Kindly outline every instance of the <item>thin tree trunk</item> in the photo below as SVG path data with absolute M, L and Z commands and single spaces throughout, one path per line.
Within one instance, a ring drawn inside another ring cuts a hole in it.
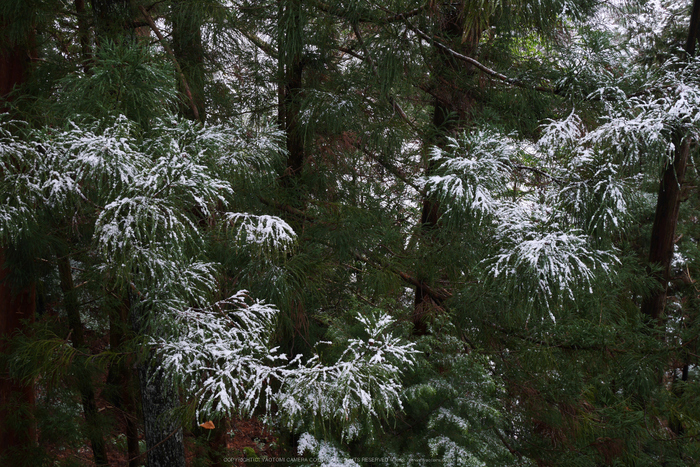
M 278 100 L 277 104 L 277 122 L 280 129 L 286 129 L 285 89 L 285 68 L 284 64 L 285 60 L 284 50 L 282 46 L 284 39 L 284 31 L 281 24 L 282 19 L 284 15 L 284 7 L 283 0 L 277 0 L 278 16 L 279 22 L 277 32 L 277 74 L 276 78 L 277 82 L 277 96 Z
M 107 378 L 107 395 L 109 402 L 120 411 L 125 423 L 125 434 L 127 443 L 128 467 L 137 467 L 139 463 L 139 450 L 137 406 L 132 386 L 132 359 L 127 357 L 119 359 L 110 366 Z M 127 335 L 129 308 L 128 299 L 121 306 L 110 314 L 110 348 L 117 352 L 125 352 L 128 339 Z
M 139 6 L 139 11 L 140 11 L 152 30 L 156 35 L 160 43 L 171 58 L 176 70 L 180 77 L 180 84 L 187 97 L 195 120 L 204 120 L 199 114 L 199 111 L 190 87 L 176 56 L 166 41 L 163 35 L 148 12 L 143 6 Z
M 468 89 L 461 88 L 455 80 L 474 73 L 473 69 L 467 67 L 442 47 L 434 44 L 434 75 L 435 97 L 431 132 L 426 140 L 426 146 L 444 147 L 445 137 L 464 127 L 469 118 L 474 102 Z M 416 287 L 412 321 L 414 325 L 414 335 L 425 335 L 428 330 L 428 322 L 435 309 L 442 306 L 442 302 L 436 300 L 424 290 L 431 280 L 427 271 L 434 268 L 434 260 L 433 253 L 439 249 L 437 231 L 442 210 L 439 202 L 433 197 L 427 196 L 422 201 L 423 207 L 420 221 L 421 231 L 419 248 L 423 250 L 416 275 L 420 281 L 420 285 Z M 479 34 L 474 34 L 466 41 L 461 41 L 464 26 L 463 21 L 463 9 L 450 4 L 444 4 L 439 7 L 438 18 L 440 30 L 438 35 L 448 43 L 460 40 L 458 49 L 468 55 L 477 47 Z M 425 174 L 428 178 L 434 172 L 434 162 L 426 160 Z M 443 82 L 454 82 L 454 86 L 446 86 Z
M 145 437 L 147 448 L 147 461 L 149 467 L 185 467 L 185 458 L 183 432 L 179 420 L 173 417 L 173 412 L 178 406 L 178 395 L 161 368 L 156 367 L 152 363 L 155 357 L 151 352 L 149 360 L 139 365 L 139 373 L 144 421 Z
M 81 50 L 81 57 L 83 66 L 83 70 L 87 75 L 90 71 L 92 59 L 92 55 L 89 42 L 89 27 L 87 14 L 85 8 L 85 0 L 76 0 L 74 1 L 77 16 L 78 34 Z
M 36 431 L 33 418 L 31 414 L 35 401 L 34 387 L 33 383 L 23 383 L 9 377 L 7 368 L 0 368 L 0 464 L 7 465 L 22 465 L 21 460 L 36 450 Z M 11 273 L 5 266 L 6 249 L 2 248 L 0 252 L 0 338 L 8 337 L 24 328 L 23 320 L 33 321 L 36 307 L 34 286 L 25 287 L 18 291 L 13 289 L 9 277 Z M 4 353 L 8 350 L 4 340 L 0 340 L 0 352 Z
M 173 53 L 185 78 L 184 83 L 188 84 L 192 100 L 190 106 L 180 102 L 179 110 L 181 114 L 189 119 L 204 122 L 206 117 L 204 94 L 205 71 L 204 66 L 204 51 L 202 41 L 201 29 L 202 17 L 192 8 L 186 8 L 186 2 L 179 0 L 173 2 L 171 12 Z M 184 87 L 183 81 L 180 81 L 181 92 L 187 96 L 187 91 Z
M 696 43 L 699 38 L 700 32 L 700 4 L 697 0 L 693 2 L 691 14 L 689 29 L 689 34 L 686 43 L 685 47 L 685 51 L 691 56 L 695 56 L 696 47 Z
M 36 451 L 36 431 L 32 413 L 35 402 L 34 383 L 23 383 L 9 377 L 8 369 L 0 367 L 0 465 L 3 459 L 7 465 L 13 465 L 31 458 L 30 454 Z M 6 260 L 7 248 L 0 248 L 0 354 L 8 350 L 4 340 L 24 328 L 23 321 L 33 322 L 36 308 L 35 286 L 31 284 L 17 289 L 13 287 L 11 277 L 13 271 L 7 268 Z M 8 111 L 8 96 L 11 91 L 26 80 L 31 57 L 36 54 L 31 44 L 33 32 L 29 31 L 26 44 L 18 44 L 6 50 L 0 50 L 0 113 Z M 3 25 L 0 21 L 0 31 Z
M 86 366 L 86 358 L 78 357 L 75 363 L 77 380 L 87 427 L 87 435 L 90 440 L 96 466 L 108 465 L 104 439 L 100 430 L 98 413 L 94 389 L 89 371 Z M 83 325 L 81 321 L 78 302 L 74 285 L 69 257 L 62 252 L 57 257 L 60 283 L 64 298 L 64 304 L 68 319 L 70 333 L 74 347 L 79 350 L 85 352 L 89 350 L 85 342 Z
M 145 359 L 137 365 L 141 390 L 141 398 L 144 421 L 145 438 L 147 447 L 147 462 L 149 467 L 185 467 L 185 457 L 183 432 L 180 422 L 174 415 L 174 411 L 179 405 L 179 400 L 177 392 L 171 381 L 158 363 L 158 358 L 154 351 L 150 350 Z M 147 312 L 139 302 L 137 297 L 131 297 L 131 319 L 136 335 L 147 336 L 152 331 L 147 328 Z
M 649 260 L 650 264 L 659 266 L 661 270 L 657 276 L 661 289 L 643 301 L 641 311 L 659 323 L 662 318 L 666 300 L 669 282 L 671 278 L 671 265 L 674 249 L 674 241 L 681 199 L 681 191 L 685 176 L 690 152 L 690 142 L 689 138 L 684 138 L 679 144 L 677 143 L 673 161 L 664 172 L 658 194 L 656 212 L 652 230 Z
M 302 6 L 300 0 L 294 0 L 280 7 L 281 19 L 280 29 L 284 32 L 280 36 L 279 52 L 283 80 L 280 105 L 283 110 L 279 113 L 284 116 L 284 129 L 286 134 L 287 160 L 286 169 L 282 182 L 287 185 L 301 174 L 305 158 L 304 136 L 301 124 L 301 99 L 303 95 L 303 64 L 302 60 L 303 42 L 303 29 Z
M 678 221 L 682 185 L 685 179 L 685 175 L 690 155 L 691 141 L 683 135 L 677 134 L 675 138 L 674 160 L 666 166 L 659 188 L 654 223 L 652 228 L 649 264 L 658 266 L 661 270 L 656 278 L 660 285 L 659 290 L 643 301 L 641 311 L 655 322 L 661 324 L 666 302 L 669 281 L 671 277 L 671 264 L 673 256 L 675 233 Z M 694 56 L 696 40 L 698 39 L 700 27 L 700 0 L 694 0 L 689 32 L 685 50 L 688 55 Z

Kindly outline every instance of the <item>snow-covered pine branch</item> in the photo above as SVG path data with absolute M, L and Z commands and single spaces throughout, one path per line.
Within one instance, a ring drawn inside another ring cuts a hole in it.
M 286 356 L 269 346 L 277 309 L 261 302 L 248 300 L 246 291 L 241 291 L 204 309 L 170 309 L 168 319 L 174 319 L 178 325 L 172 327 L 173 335 L 158 336 L 152 340 L 162 358 L 162 365 L 168 373 L 180 381 L 187 395 L 197 401 L 197 417 L 202 420 L 213 414 L 228 414 L 235 413 L 250 415 L 260 403 L 261 397 L 265 393 L 268 406 L 270 402 L 270 379 L 279 379 L 284 367 L 276 362 L 286 360 Z
M 153 341 L 169 374 L 178 375 L 188 393 L 197 403 L 198 417 L 234 413 L 250 415 L 262 401 L 268 406 L 274 400 L 282 420 L 291 427 L 312 429 L 317 423 L 334 422 L 343 427 L 343 436 L 352 440 L 358 433 L 358 427 L 369 419 L 390 413 L 401 406 L 402 385 L 400 379 L 404 369 L 412 365 L 416 351 L 413 346 L 393 336 L 388 328 L 394 323 L 386 314 L 357 318 L 365 327 L 368 339 L 350 339 L 345 350 L 335 363 L 329 365 L 322 362 L 317 356 L 305 361 L 299 355 L 287 363 L 285 355 L 269 345 L 278 310 L 273 306 L 248 299 L 245 290 L 204 309 L 171 309 L 170 313 L 178 323 L 173 336 L 160 336 Z M 279 388 L 273 393 L 275 383 Z
M 209 168 L 212 173 L 217 173 L 221 177 L 251 184 L 259 183 L 276 175 L 275 168 L 285 151 L 283 143 L 283 133 L 272 124 L 258 128 L 224 125 L 201 125 L 186 119 L 167 121 L 163 118 L 153 130 L 159 136 L 148 139 L 146 143 L 155 152 L 167 152 L 173 150 L 163 147 L 164 144 L 175 145 L 180 153 L 194 155 L 199 159 L 209 160 Z
M 700 60 L 694 58 L 684 61 L 672 57 L 666 61 L 654 75 L 644 82 L 644 87 L 630 96 L 618 92 L 611 100 L 604 89 L 596 91 L 606 105 L 607 111 L 602 124 L 585 134 L 579 141 L 579 148 L 589 148 L 598 153 L 605 153 L 611 162 L 617 163 L 626 168 L 637 168 L 644 166 L 659 167 L 673 159 L 674 141 L 674 133 L 679 132 L 684 136 L 697 137 L 700 120 Z
M 626 176 L 622 167 L 611 162 L 600 161 L 598 157 L 585 162 L 585 167 L 579 166 L 577 170 L 572 170 L 568 173 L 567 182 L 559 191 L 550 194 L 551 204 L 561 209 L 556 216 L 562 225 L 573 225 L 596 237 L 622 231 L 628 224 L 631 219 L 632 208 L 642 202 L 639 191 L 640 177 L 636 175 Z
M 526 296 L 552 313 L 549 305 L 565 296 L 573 299 L 575 291 L 589 289 L 596 272 L 611 274 L 616 261 L 614 252 L 594 248 L 588 230 L 594 227 L 604 228 L 617 227 L 626 214 L 631 193 L 629 181 L 620 177 L 620 171 L 614 164 L 601 164 L 581 147 L 587 135 L 579 116 L 574 111 L 561 121 L 549 121 L 544 127 L 543 136 L 539 144 L 525 148 L 511 137 L 488 130 L 475 131 L 458 139 L 448 139 L 447 151 L 435 148 L 432 160 L 437 164 L 434 175 L 425 180 L 428 192 L 439 197 L 448 214 L 461 212 L 478 218 L 490 214 L 490 222 L 481 224 L 482 229 L 494 229 L 493 244 L 498 253 L 484 261 L 489 276 L 500 281 L 501 285 L 517 289 L 519 296 Z M 541 186 L 534 191 L 524 183 L 515 201 L 508 190 L 512 175 L 512 163 L 525 155 L 545 171 L 554 171 L 564 183 Z M 559 171 L 553 160 L 563 155 L 569 156 L 569 172 Z
M 301 426 L 313 430 L 321 425 L 333 423 L 342 427 L 341 437 L 350 441 L 362 433 L 364 427 L 371 431 L 367 421 L 377 417 L 385 416 L 402 407 L 401 403 L 402 385 L 400 379 L 404 369 L 413 365 L 416 352 L 412 343 L 405 343 L 390 333 L 389 328 L 393 323 L 393 319 L 384 314 L 374 314 L 370 316 L 357 316 L 358 320 L 364 325 L 368 339 L 350 339 L 345 349 L 335 364 L 325 365 L 316 357 L 299 364 L 298 368 L 286 374 L 280 391 L 277 397 L 277 404 L 288 423 L 293 426 Z
M 244 245 L 248 248 L 256 250 L 263 254 L 271 255 L 286 252 L 293 247 L 296 237 L 296 233 L 285 221 L 278 217 L 267 215 L 255 215 L 247 213 L 239 213 L 227 212 L 223 216 L 226 221 L 224 228 L 229 234 L 234 242 L 240 245 Z
M 494 257 L 486 261 L 489 275 L 493 278 L 506 279 L 521 297 L 528 297 L 531 302 L 545 305 L 551 318 L 555 319 L 549 306 L 563 298 L 575 299 L 575 293 L 584 287 L 589 288 L 597 273 L 608 275 L 613 274 L 613 267 L 618 261 L 613 251 L 598 250 L 591 246 L 589 236 L 579 230 L 562 228 L 551 215 L 551 208 L 540 204 L 534 198 L 517 204 L 507 203 L 499 210 L 497 232 L 497 239 L 500 250 Z
M 281 152 L 279 132 L 269 127 L 254 131 L 232 126 L 203 126 L 176 119 L 155 120 L 145 140 L 138 125 L 121 115 L 97 121 L 86 119 L 69 122 L 65 129 L 32 129 L 4 120 L 0 126 L 0 163 L 3 169 L 0 175 L 4 203 L 0 208 L 0 237 L 3 243 L 15 240 L 46 214 L 59 223 L 91 225 L 91 242 L 99 258 L 97 268 L 115 280 L 134 281 L 141 294 L 163 297 L 175 292 L 182 299 L 203 305 L 214 286 L 214 265 L 201 259 L 204 246 L 198 223 L 201 217 L 211 217 L 213 208 L 224 209 L 234 194 L 231 178 L 241 182 L 258 174 L 264 179 L 271 172 Z M 282 221 L 269 216 L 257 217 L 242 213 L 238 214 L 248 233 L 239 240 L 265 244 L 265 248 L 286 249 L 292 245 L 293 231 Z M 262 228 L 256 233 L 251 230 L 253 218 L 258 219 Z M 138 278 L 131 277 L 137 270 Z
M 570 223 L 596 236 L 622 231 L 634 208 L 644 201 L 640 196 L 642 183 L 647 180 L 655 180 L 657 175 L 673 158 L 679 136 L 697 138 L 700 134 L 700 62 L 695 57 L 684 61 L 672 57 L 656 70 L 637 70 L 645 76 L 642 88 L 630 95 L 621 89 L 623 78 L 614 85 L 603 86 L 590 96 L 598 98 L 603 102 L 606 112 L 600 124 L 589 129 L 585 128 L 581 119 L 574 111 L 564 119 L 557 121 L 551 120 L 542 126 L 542 136 L 538 142 L 538 149 L 549 157 L 552 168 L 564 182 L 561 190 L 549 192 L 550 204 L 560 207 L 561 213 L 557 215 L 562 224 Z M 628 88 L 639 78 L 630 73 Z
M 472 213 L 479 216 L 494 213 L 498 206 L 498 199 L 507 189 L 507 185 L 510 178 L 510 166 L 512 159 L 519 151 L 518 145 L 512 138 L 491 130 L 480 130 L 462 135 L 459 139 L 449 138 L 445 149 L 433 148 L 431 160 L 435 165 L 434 174 L 429 176 L 424 180 L 425 188 L 429 195 L 436 196 L 446 208 L 446 214 Z

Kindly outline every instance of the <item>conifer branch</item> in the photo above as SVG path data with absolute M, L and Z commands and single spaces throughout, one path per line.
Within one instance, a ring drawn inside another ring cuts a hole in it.
M 313 223 L 318 220 L 314 217 L 309 215 L 302 211 L 287 204 L 281 203 L 277 201 L 267 199 L 260 196 L 257 198 L 264 204 L 268 206 L 274 207 L 290 214 L 291 214 L 300 219 Z
M 355 19 L 355 21 L 367 23 L 384 24 L 403 21 L 407 18 L 416 16 L 426 10 L 429 5 L 427 1 L 424 5 L 404 13 L 392 14 L 382 17 L 372 17 L 365 15 L 361 15 Z M 348 19 L 347 16 L 336 10 L 334 10 L 327 4 L 316 0 L 315 5 L 317 8 L 325 13 L 333 15 L 344 19 Z
M 179 75 L 184 89 L 189 101 L 190 107 L 196 120 L 200 120 L 200 116 L 192 94 L 184 73 L 181 68 L 174 53 L 165 40 L 162 34 L 146 9 L 141 5 L 139 5 L 139 9 L 142 14 L 166 51 L 170 56 Z
M 437 289 L 432 287 L 412 276 L 402 271 L 397 270 L 392 272 L 394 272 L 406 282 L 420 289 L 426 295 L 433 299 L 436 303 L 440 304 L 454 295 L 444 288 Z
M 513 86 L 557 95 L 562 95 L 563 93 L 556 89 L 540 86 L 534 86 L 517 79 L 506 76 L 482 64 L 476 60 L 460 53 L 454 50 L 430 36 L 412 24 L 408 19 L 418 14 L 425 9 L 425 5 L 405 13 L 396 13 L 384 8 L 384 10 L 389 16 L 378 20 L 365 17 L 361 17 L 354 21 L 365 22 L 372 22 L 376 24 L 403 21 L 409 29 L 413 31 L 421 38 L 459 59 L 474 66 L 483 72 Z M 330 7 L 321 2 L 317 2 L 317 6 L 324 12 L 346 19 L 348 18 L 338 12 L 331 11 Z M 353 28 L 355 31 L 356 27 L 353 23 Z
M 354 254 L 355 258 L 363 262 L 371 265 L 378 269 L 387 269 L 400 277 L 405 282 L 421 289 L 423 293 L 433 299 L 437 303 L 441 304 L 446 300 L 452 297 L 454 294 L 443 288 L 438 289 L 430 286 L 419 280 L 415 277 L 390 265 L 384 265 L 374 261 L 362 254 L 355 252 Z
M 426 195 L 426 190 L 410 180 L 403 174 L 402 174 L 398 168 L 381 157 L 374 154 L 363 146 L 361 145 L 353 144 L 357 149 L 362 151 L 366 156 L 378 163 L 398 179 L 407 185 L 412 187 L 420 194 L 424 196 Z
M 376 261 L 358 252 L 352 252 L 355 259 L 361 262 L 369 265 L 379 270 L 387 270 L 395 274 L 405 282 L 421 289 L 423 293 L 433 299 L 434 301 L 442 306 L 443 302 L 453 296 L 451 292 L 443 288 L 434 288 L 419 280 L 413 276 L 390 265 L 384 264 L 380 261 Z M 313 240 L 332 248 L 332 245 L 322 241 Z
M 560 185 L 564 185 L 565 184 L 563 180 L 535 167 L 526 166 L 526 165 L 515 164 L 513 167 L 518 170 L 523 170 L 530 171 L 543 176 L 547 177 L 553 181 Z
M 267 55 L 273 58 L 278 58 L 278 51 L 270 44 L 265 42 L 254 34 L 248 32 L 241 29 L 238 29 L 239 32 L 250 41 L 250 42 Z
M 365 61 L 366 59 L 365 57 L 359 54 L 351 49 L 344 47 L 338 47 L 337 50 L 352 56 L 362 61 Z
M 509 338 L 517 339 L 521 341 L 528 342 L 542 348 L 558 349 L 570 351 L 597 351 L 607 353 L 611 355 L 620 354 L 628 354 L 632 352 L 630 349 L 610 346 L 605 344 L 579 344 L 567 342 L 552 342 L 543 340 L 539 338 L 521 333 L 520 330 L 510 329 L 493 322 L 482 320 L 481 323 L 501 333 Z M 688 350 L 684 349 L 686 344 L 672 346 L 661 348 L 646 348 L 642 351 L 646 354 L 657 354 L 666 353 L 673 351 Z
M 478 61 L 472 58 L 462 54 L 454 50 L 425 33 L 407 20 L 405 22 L 407 27 L 423 39 L 456 58 L 470 64 L 488 75 L 496 78 L 508 84 L 518 87 L 557 95 L 561 95 L 561 92 L 555 89 L 539 86 L 532 86 L 520 80 L 506 76 L 484 65 Z
M 380 79 L 379 73 L 376 64 L 372 58 L 363 40 L 357 24 L 353 22 L 352 27 L 353 31 L 360 45 L 371 68 L 372 72 L 379 81 Z M 411 128 L 415 130 L 416 128 L 407 115 L 392 95 L 386 95 L 392 107 Z

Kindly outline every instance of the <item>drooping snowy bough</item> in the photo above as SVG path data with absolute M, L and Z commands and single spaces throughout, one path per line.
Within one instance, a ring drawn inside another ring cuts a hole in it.
M 276 347 L 269 346 L 274 328 L 274 321 L 278 311 L 274 306 L 250 299 L 245 291 L 240 292 L 205 309 L 170 310 L 178 323 L 173 328 L 175 335 L 155 339 L 151 342 L 157 347 L 166 371 L 180 380 L 188 395 L 197 400 L 197 417 L 202 420 L 217 415 L 231 414 L 250 415 L 262 403 L 270 416 L 273 402 L 278 410 L 278 419 L 291 426 L 312 428 L 319 423 L 340 423 L 345 437 L 352 439 L 357 433 L 358 424 L 401 408 L 401 377 L 404 370 L 412 365 L 416 351 L 412 345 L 392 336 L 390 328 L 394 321 L 386 315 L 356 318 L 364 325 L 368 337 L 364 339 L 350 339 L 340 357 L 332 364 L 323 363 L 317 355 L 305 361 L 300 355 L 290 360 Z

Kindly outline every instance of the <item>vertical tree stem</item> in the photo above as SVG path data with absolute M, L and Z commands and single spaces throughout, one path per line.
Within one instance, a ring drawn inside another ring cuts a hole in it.
M 78 357 L 75 362 L 76 368 L 76 376 L 78 380 L 78 387 L 81 397 L 86 423 L 96 465 L 103 466 L 108 464 L 104 440 L 99 428 L 97 407 L 94 390 L 91 379 L 90 373 L 85 366 L 86 362 L 84 357 Z M 80 316 L 79 306 L 73 280 L 69 256 L 63 255 L 57 258 L 60 283 L 64 298 L 64 305 L 67 315 L 74 348 L 84 351 L 88 350 L 85 342 L 84 331 Z
M 147 10 L 141 5 L 139 5 L 139 9 L 142 14 L 166 51 L 170 56 L 179 75 L 184 89 L 189 101 L 190 106 L 196 120 L 200 120 L 200 116 L 191 91 L 184 74 L 172 50 L 167 43 Z

